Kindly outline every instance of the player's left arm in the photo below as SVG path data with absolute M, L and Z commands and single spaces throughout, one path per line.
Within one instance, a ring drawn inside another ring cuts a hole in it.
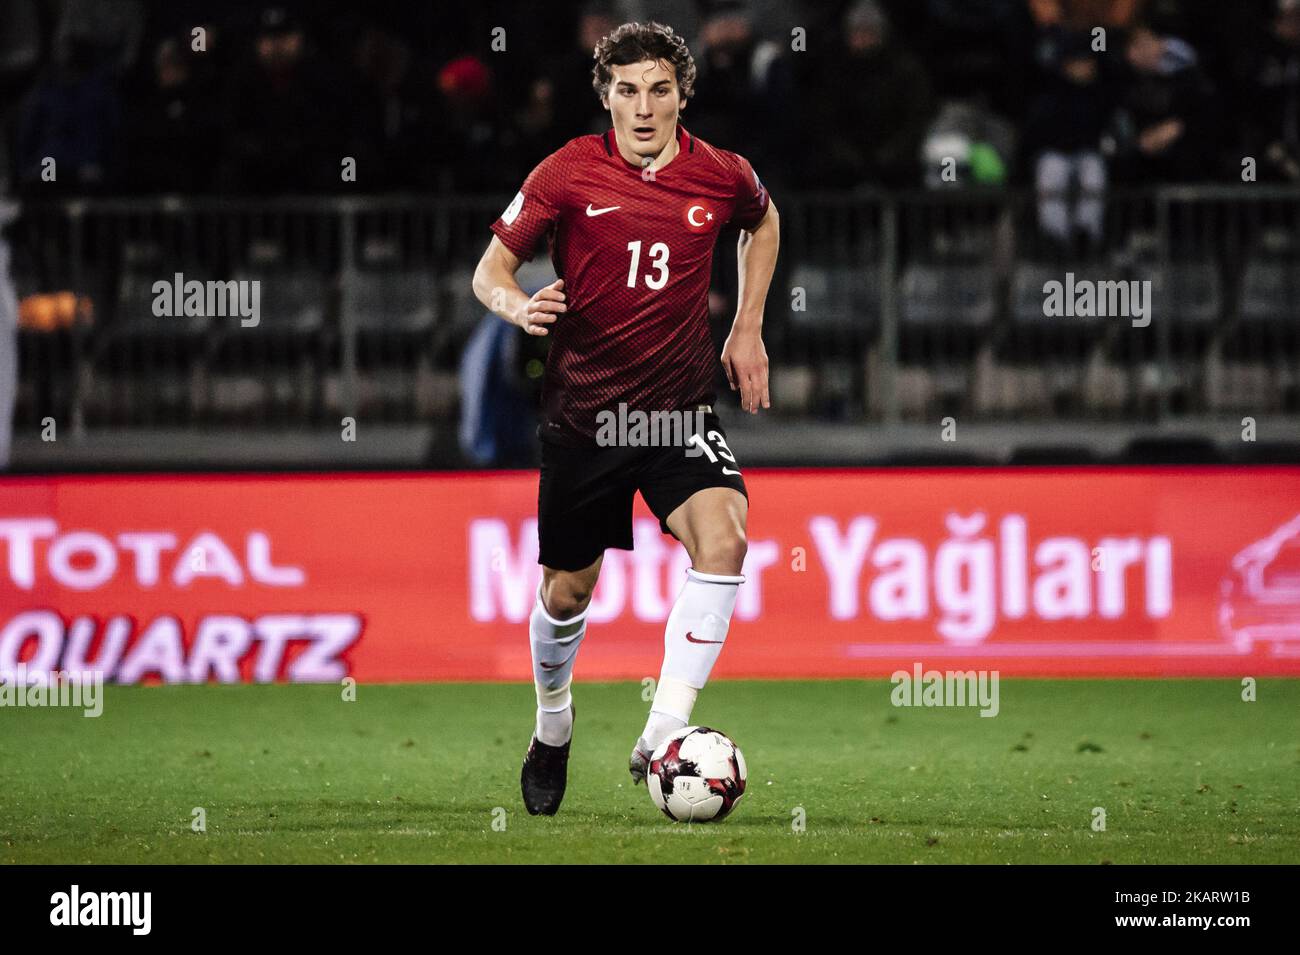
M 721 360 L 733 391 L 739 389 L 742 409 L 756 414 L 760 404 L 765 409 L 770 408 L 768 385 L 768 360 L 761 336 L 761 329 L 764 306 L 775 267 L 779 248 L 779 217 L 775 204 L 769 200 L 766 213 L 760 222 L 751 229 L 741 229 L 737 250 L 738 272 L 738 297 L 736 317 L 721 354 Z

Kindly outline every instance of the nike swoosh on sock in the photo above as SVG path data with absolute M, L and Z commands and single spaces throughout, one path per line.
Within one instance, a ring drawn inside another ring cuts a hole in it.
M 686 636 L 686 640 L 690 642 L 702 644 L 720 644 L 724 642 L 723 640 L 704 640 L 693 637 L 692 633 L 689 630 Z

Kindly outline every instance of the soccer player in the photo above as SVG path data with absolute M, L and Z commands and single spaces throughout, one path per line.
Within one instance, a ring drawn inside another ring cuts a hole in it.
M 632 504 L 638 490 L 662 527 L 685 546 L 692 564 L 667 620 L 663 664 L 648 719 L 628 764 L 635 783 L 644 781 L 651 752 L 664 738 L 688 724 L 694 703 L 723 647 L 742 576 L 748 496 L 741 472 L 713 406 L 714 354 L 708 324 L 708 294 L 716 235 L 730 223 L 740 228 L 736 317 L 720 357 L 730 385 L 750 414 L 769 407 L 767 358 L 761 337 L 763 309 L 779 246 L 778 212 L 746 159 L 701 141 L 679 123 L 697 73 L 686 43 L 669 28 L 653 22 L 623 24 L 601 40 L 594 50 L 593 86 L 612 119 L 610 131 L 575 138 L 537 165 L 492 229 L 494 235 L 476 270 L 472 287 L 485 306 L 532 335 L 553 335 L 543 381 L 542 454 L 539 490 L 539 559 L 543 575 L 529 627 L 538 708 L 521 775 L 522 797 L 530 814 L 555 814 L 564 795 L 574 716 L 570 686 L 577 652 L 586 632 L 586 615 L 606 548 L 633 549 Z M 601 439 L 600 417 L 622 405 L 630 412 L 685 412 L 704 424 L 675 446 L 634 446 Z M 545 236 L 558 279 L 529 297 L 513 275 Z

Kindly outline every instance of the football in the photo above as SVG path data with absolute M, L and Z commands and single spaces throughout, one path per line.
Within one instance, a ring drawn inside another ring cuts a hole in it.
M 740 748 L 722 732 L 706 727 L 686 727 L 663 741 L 652 753 L 647 775 L 647 783 L 652 802 L 672 820 L 684 822 L 718 821 L 730 814 L 744 793 L 747 776 L 746 764 Z

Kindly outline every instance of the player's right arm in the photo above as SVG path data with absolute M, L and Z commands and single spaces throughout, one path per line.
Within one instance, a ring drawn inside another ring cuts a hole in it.
M 515 276 L 522 260 L 494 235 L 475 270 L 473 281 L 473 288 L 477 298 L 487 308 L 507 321 L 522 328 L 530 335 L 543 336 L 548 334 L 547 326 L 555 322 L 566 309 L 563 279 L 558 279 L 529 296 L 517 283 Z
M 475 271 L 473 286 L 476 296 L 488 309 L 532 335 L 541 336 L 548 334 L 548 329 L 566 309 L 563 279 L 558 279 L 529 297 L 514 279 L 522 261 L 530 258 L 544 236 L 554 233 L 566 200 L 565 150 L 560 150 L 543 160 L 529 175 L 514 199 L 492 226 L 494 235 Z

